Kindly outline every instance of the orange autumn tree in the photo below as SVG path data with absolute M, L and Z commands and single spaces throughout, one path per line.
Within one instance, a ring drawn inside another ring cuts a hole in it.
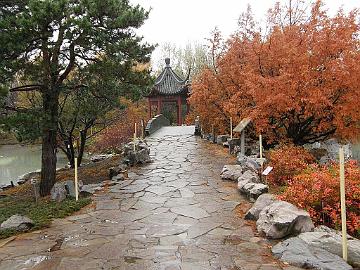
M 359 26 L 356 21 L 358 17 L 356 10 L 346 14 L 340 10 L 335 17 L 329 17 L 323 9 L 322 1 L 314 2 L 309 13 L 300 8 L 302 1 L 285 8 L 278 5 L 268 12 L 267 25 L 268 31 L 265 35 L 255 27 L 250 10 L 240 18 L 241 28 L 224 44 L 226 51 L 217 58 L 215 70 L 206 69 L 193 82 L 190 102 L 196 114 L 200 115 L 204 123 L 214 122 L 213 118 L 223 114 L 238 121 L 242 118 L 250 116 L 258 132 L 264 133 L 267 142 L 291 141 L 298 145 L 327 139 L 334 136 L 343 139 L 353 139 L 360 132 L 360 111 L 356 100 L 360 93 L 360 59 L 358 34 Z M 220 129 L 226 130 L 227 126 L 222 120 Z

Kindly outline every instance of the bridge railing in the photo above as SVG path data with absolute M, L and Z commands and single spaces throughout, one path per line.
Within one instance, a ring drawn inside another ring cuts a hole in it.
M 170 121 L 164 116 L 162 114 L 158 114 L 160 115 L 157 115 L 148 121 L 147 125 L 145 129 L 145 136 L 149 136 L 161 128 L 161 127 L 168 126 L 170 125 Z

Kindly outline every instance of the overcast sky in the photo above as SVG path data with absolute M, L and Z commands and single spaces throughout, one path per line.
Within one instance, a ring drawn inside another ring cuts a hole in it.
M 247 5 L 250 4 L 256 19 L 261 20 L 268 9 L 272 7 L 276 1 L 274 0 L 189 0 L 130 0 L 131 3 L 139 4 L 147 9 L 152 8 L 149 18 L 139 32 L 149 43 L 162 45 L 167 42 L 175 43 L 178 47 L 183 47 L 187 44 L 197 42 L 204 43 L 204 40 L 210 36 L 210 32 L 217 26 L 225 36 L 233 33 L 237 26 L 237 20 L 242 12 L 246 11 Z M 330 14 L 334 14 L 341 6 L 347 11 L 356 8 L 360 8 L 360 0 L 324 0 L 326 6 L 329 10 Z M 153 54 L 153 60 L 158 60 L 159 54 L 159 48 Z M 285 4 L 287 1 L 280 0 Z

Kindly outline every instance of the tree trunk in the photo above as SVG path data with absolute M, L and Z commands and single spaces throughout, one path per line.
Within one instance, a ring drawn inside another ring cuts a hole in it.
M 41 196 L 45 196 L 50 194 L 51 189 L 55 183 L 56 177 L 56 165 L 57 159 L 56 155 L 57 147 L 57 135 L 58 115 L 59 95 L 56 89 L 47 89 L 43 93 L 42 97 L 43 101 L 43 113 L 44 113 L 42 137 L 42 159 L 41 170 L 40 193 Z
M 88 130 L 86 127 L 84 130 L 80 132 L 80 146 L 78 154 L 78 166 L 80 166 L 83 158 L 83 155 L 85 148 L 87 136 L 87 132 Z

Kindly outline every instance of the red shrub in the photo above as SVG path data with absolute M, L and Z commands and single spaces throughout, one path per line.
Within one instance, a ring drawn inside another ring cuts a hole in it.
M 287 185 L 290 180 L 297 174 L 306 168 L 307 166 L 315 161 L 314 158 L 308 151 L 301 147 L 290 145 L 284 145 L 277 149 L 273 150 L 268 153 L 269 165 L 274 168 L 267 178 L 268 182 L 273 185 Z
M 312 165 L 294 178 L 280 198 L 307 210 L 316 224 L 323 224 L 338 229 L 340 228 L 341 224 L 340 194 L 339 171 L 339 166 L 335 164 L 324 166 Z M 346 164 L 345 176 L 346 188 L 347 226 L 350 233 L 356 236 L 360 236 L 360 169 L 355 161 L 351 161 Z
M 134 132 L 134 123 L 137 123 L 137 132 L 138 138 L 141 134 L 141 125 L 140 127 L 141 120 L 144 120 L 146 126 L 146 124 L 148 119 L 146 102 L 144 101 L 134 103 L 129 100 L 122 99 L 122 103 L 128 107 L 125 110 L 118 112 L 119 116 L 117 121 L 108 127 L 99 134 L 95 139 L 92 145 L 91 150 L 98 152 L 118 152 L 121 148 L 123 144 L 128 142 L 132 139 Z

